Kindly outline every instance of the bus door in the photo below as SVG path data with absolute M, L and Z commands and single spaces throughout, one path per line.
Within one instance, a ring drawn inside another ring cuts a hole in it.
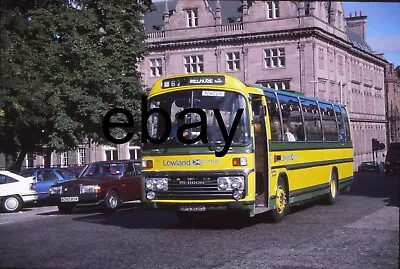
M 266 124 L 265 122 L 266 108 L 263 104 L 262 100 L 263 96 L 250 94 L 253 119 L 252 125 L 254 130 L 255 151 L 255 165 L 256 187 L 255 200 L 256 206 L 267 206 L 268 188 L 267 179 L 268 181 L 267 173 L 268 169 L 267 158 L 267 147 Z

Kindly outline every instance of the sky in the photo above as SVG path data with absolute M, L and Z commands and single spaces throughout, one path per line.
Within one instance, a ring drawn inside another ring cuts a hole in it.
M 354 17 L 354 12 L 358 13 L 362 10 L 363 15 L 367 16 L 366 39 L 371 49 L 379 53 L 384 53 L 385 58 L 396 66 L 400 66 L 400 3 L 392 2 L 343 2 L 345 16 L 348 17 L 350 12 L 352 12 Z
M 348 17 L 350 12 L 352 12 L 354 17 L 354 12 L 358 13 L 362 10 L 363 15 L 367 16 L 366 39 L 372 50 L 376 51 L 378 53 L 384 53 L 385 58 L 396 66 L 400 66 L 400 3 L 392 2 L 365 2 L 343 2 L 345 16 Z M 152 0 L 155 2 L 163 1 L 165 0 Z

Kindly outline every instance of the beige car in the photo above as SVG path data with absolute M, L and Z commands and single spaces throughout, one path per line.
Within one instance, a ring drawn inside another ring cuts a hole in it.
M 0 171 L 0 201 L 1 211 L 9 213 L 14 212 L 20 211 L 23 207 L 24 203 L 31 202 L 37 200 L 38 198 L 37 192 L 35 190 L 35 181 L 33 177 L 24 177 L 13 173 L 8 171 Z

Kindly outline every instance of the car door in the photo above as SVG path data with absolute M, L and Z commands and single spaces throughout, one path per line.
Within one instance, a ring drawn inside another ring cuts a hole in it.
M 124 180 L 126 196 L 125 200 L 140 200 L 141 198 L 141 172 L 140 165 L 138 162 L 139 166 L 139 169 L 135 162 L 127 162 L 126 164 L 125 162 Z
M 43 170 L 38 170 L 37 172 L 36 179 L 37 181 L 36 186 L 36 190 L 38 193 L 38 198 L 41 199 L 48 197 L 48 191 L 51 186 L 57 183 L 59 178 L 57 176 L 52 169 L 45 169 Z

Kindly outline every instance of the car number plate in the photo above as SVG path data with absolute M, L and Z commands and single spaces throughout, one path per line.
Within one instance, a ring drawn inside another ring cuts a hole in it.
M 199 212 L 206 211 L 206 207 L 204 206 L 181 206 L 180 209 L 180 211 L 184 211 L 189 212 L 187 211 L 194 212 Z
M 61 197 L 61 202 L 77 202 L 79 201 L 79 197 Z

